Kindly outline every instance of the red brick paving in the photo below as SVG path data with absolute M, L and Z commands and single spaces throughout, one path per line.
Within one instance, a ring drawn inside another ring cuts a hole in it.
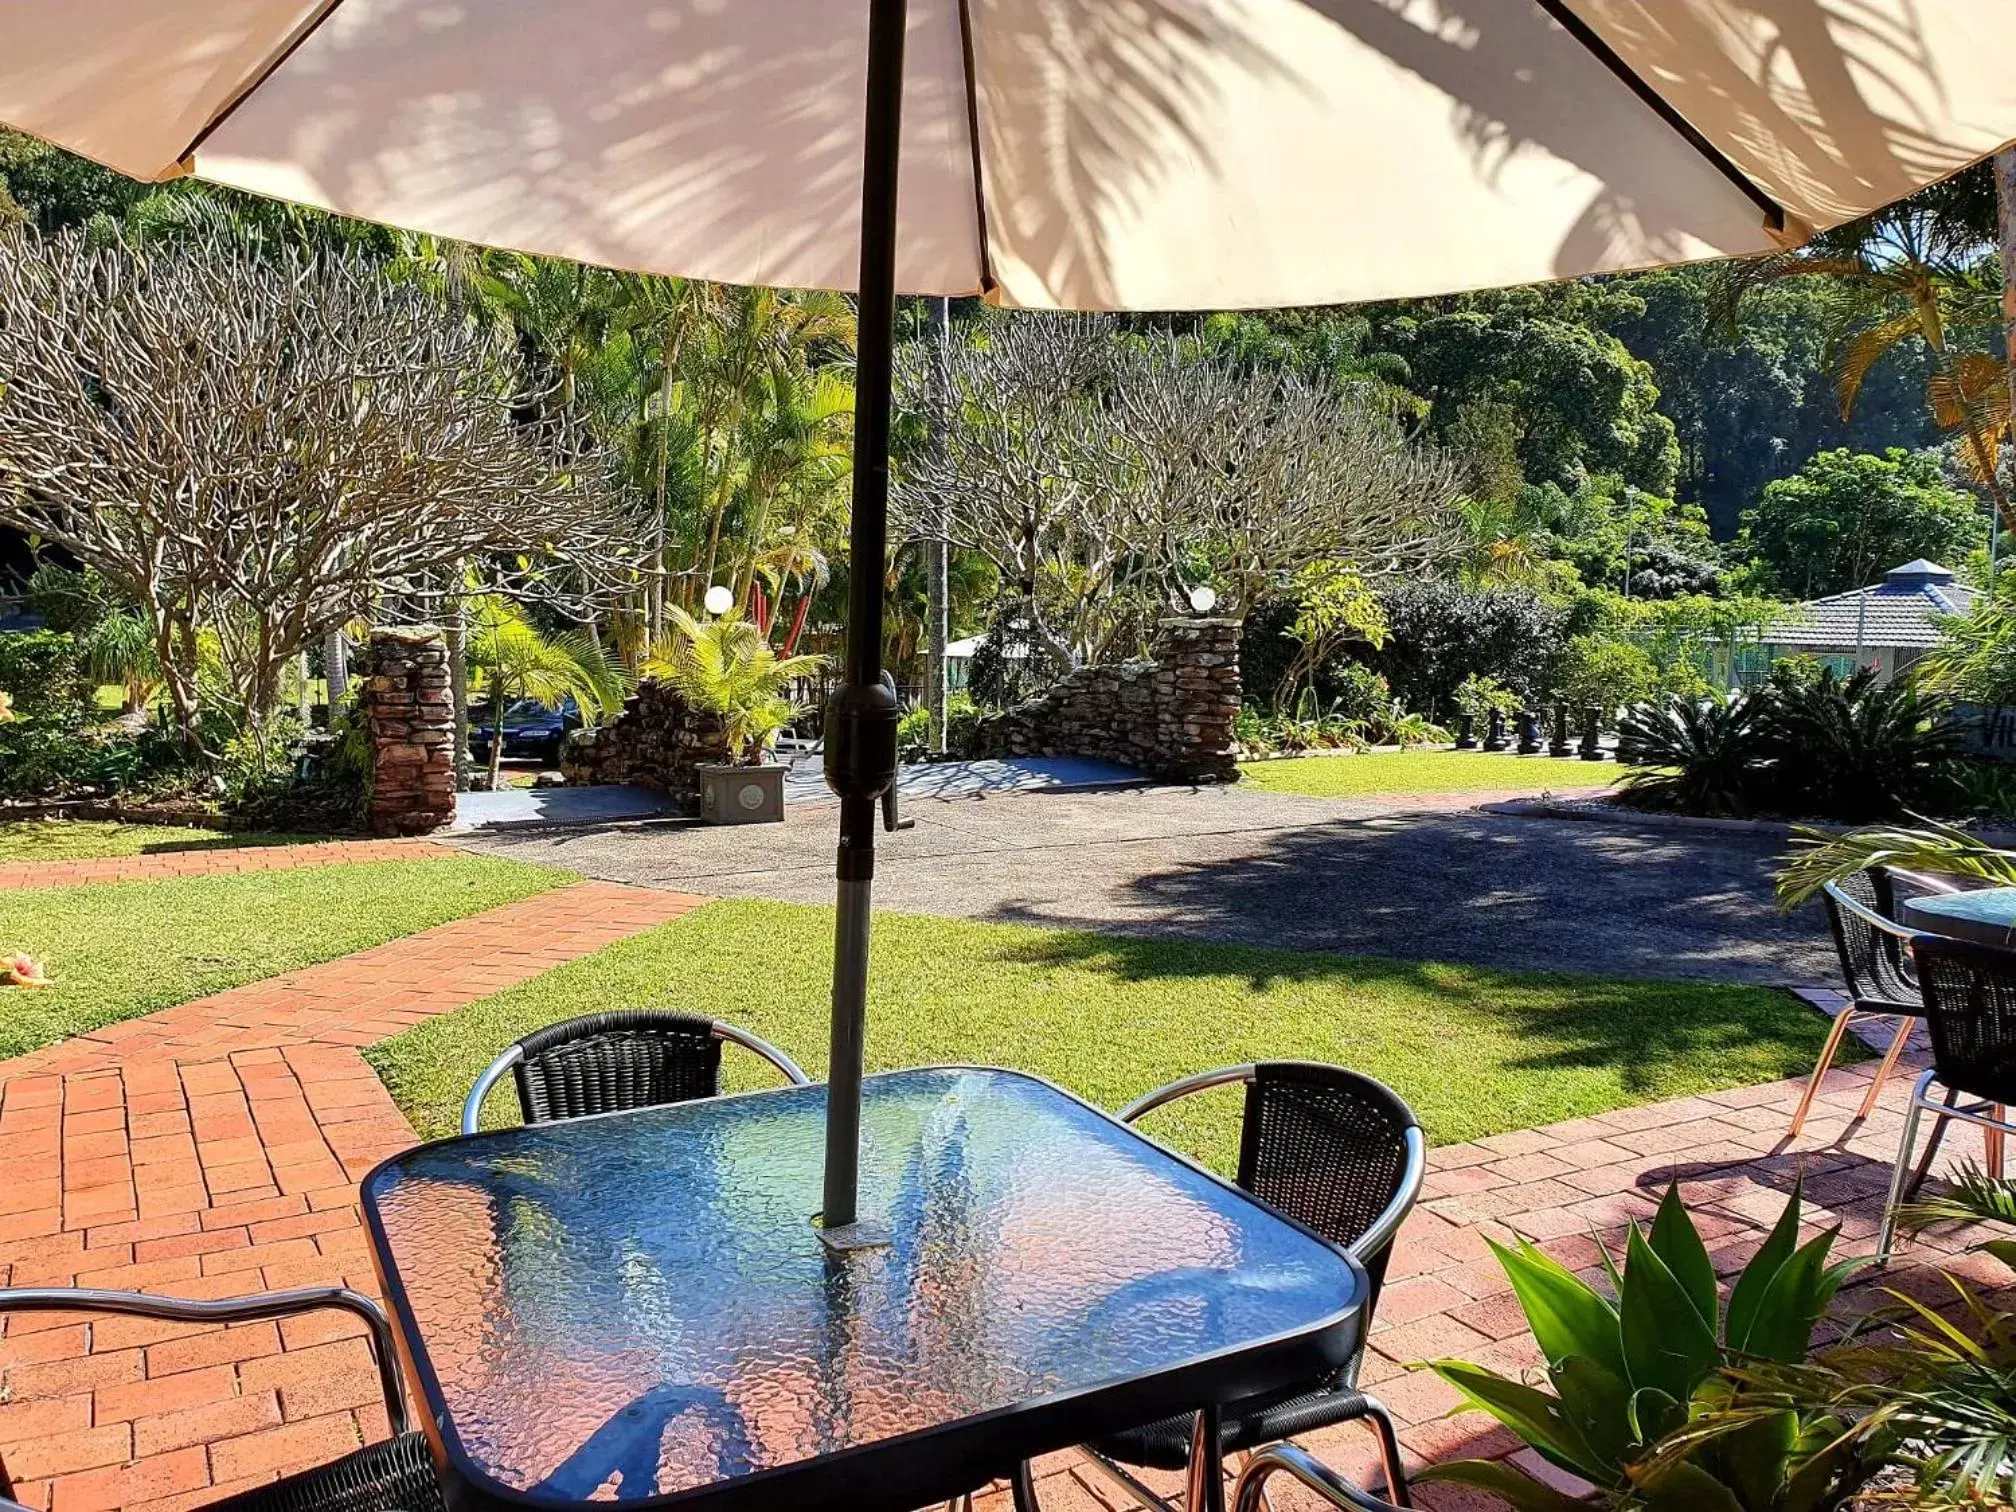
M 431 860 L 452 858 L 465 853 L 451 847 L 423 840 L 367 840 L 271 846 L 250 846 L 166 851 L 134 856 L 52 861 L 0 861 L 0 889 L 50 887 L 306 868 L 388 860 Z
M 0 1284 L 125 1286 L 202 1297 L 336 1281 L 375 1290 L 355 1204 L 355 1183 L 368 1168 L 414 1136 L 356 1048 L 687 911 L 697 898 L 590 882 L 83 1037 L 0 1066 L 0 1145 L 12 1158 L 13 1181 L 0 1187 Z M 1593 1278 L 1599 1237 L 1616 1250 L 1626 1222 L 1649 1216 L 1668 1181 L 1676 1179 L 1724 1273 L 1748 1259 L 1803 1173 L 1812 1223 L 1843 1225 L 1845 1254 L 1869 1251 L 1912 1075 L 1899 1075 L 1866 1125 L 1850 1124 L 1874 1063 L 1834 1071 L 1796 1148 L 1782 1138 L 1803 1083 L 1789 1081 L 1632 1108 L 1434 1150 L 1424 1199 L 1399 1238 L 1361 1379 L 1396 1412 L 1410 1461 L 1515 1453 L 1518 1444 L 1478 1413 L 1446 1417 L 1455 1394 L 1412 1363 L 1447 1352 L 1515 1373 L 1539 1364 L 1523 1319 L 1484 1240 L 1523 1236 Z M 176 1512 L 331 1457 L 386 1431 L 367 1354 L 355 1324 L 335 1316 L 207 1330 L 135 1321 L 44 1315 L 14 1319 L 0 1342 L 0 1450 L 31 1505 L 59 1512 Z M 1041 1493 L 1049 1512 L 1105 1512 L 1128 1505 L 1067 1454 L 1042 1462 Z M 1349 1425 L 1306 1436 L 1310 1449 L 1364 1482 L 1375 1478 L 1369 1435 Z M 1949 1233 L 1916 1242 L 1883 1284 L 1908 1284 L 1976 1236 Z M 1979 1154 L 1978 1134 L 1957 1127 L 1947 1142 L 1951 1159 Z M 1420 1504 L 1453 1510 L 1481 1503 L 1424 1486 Z M 1868 1277 L 1842 1298 L 1844 1311 L 1873 1305 Z M 1285 1512 L 1308 1505 L 1287 1487 L 1274 1503 Z
M 702 901 L 689 895 L 583 882 L 324 964 L 171 1008 L 0 1063 L 0 1140 L 10 1178 L 0 1185 L 0 1286 L 100 1286 L 205 1298 L 339 1282 L 376 1293 L 354 1195 L 367 1168 L 413 1142 L 413 1133 L 357 1049 L 689 911 Z M 76 1512 L 124 1507 L 176 1512 L 341 1454 L 387 1431 L 361 1327 L 338 1314 L 219 1329 L 47 1313 L 12 1317 L 0 1337 L 0 1455 L 30 1506 Z M 378 859 L 377 845 L 299 847 L 132 858 L 145 863 L 276 856 Z M 382 849 L 400 859 L 449 849 L 399 843 Z

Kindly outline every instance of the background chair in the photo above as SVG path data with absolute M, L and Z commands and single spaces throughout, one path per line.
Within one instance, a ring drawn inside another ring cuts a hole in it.
M 1361 1319 L 1369 1333 L 1393 1239 L 1418 1196 L 1425 1173 L 1425 1139 L 1412 1109 L 1383 1083 L 1345 1068 L 1305 1062 L 1273 1062 L 1223 1068 L 1179 1080 L 1145 1096 L 1118 1113 L 1129 1124 L 1157 1108 L 1208 1089 L 1243 1083 L 1246 1093 L 1236 1180 L 1242 1188 L 1350 1252 L 1366 1269 L 1370 1284 Z M 1337 1374 L 1296 1393 L 1231 1404 L 1219 1413 L 1174 1416 L 1083 1446 L 1092 1464 L 1149 1507 L 1168 1507 L 1127 1466 L 1188 1471 L 1191 1507 L 1199 1512 L 1204 1466 L 1218 1457 L 1200 1453 L 1204 1422 L 1218 1419 L 1220 1453 L 1248 1452 L 1297 1434 L 1349 1421 L 1367 1420 L 1375 1430 L 1389 1494 L 1402 1506 L 1409 1506 L 1397 1435 L 1386 1408 L 1355 1385 L 1363 1345 Z
M 354 1452 L 333 1463 L 206 1505 L 201 1512 L 446 1512 L 432 1459 L 422 1433 L 411 1431 L 389 1322 L 371 1299 L 342 1287 L 296 1290 L 235 1299 L 198 1301 L 122 1292 L 79 1289 L 0 1289 L 0 1313 L 38 1311 L 105 1313 L 191 1323 L 235 1323 L 276 1319 L 325 1308 L 342 1309 L 362 1318 L 368 1326 L 392 1439 Z M 27 1512 L 16 1501 L 4 1465 L 0 1465 L 0 1512 Z
M 1918 1078 L 1906 1117 L 1886 1203 L 1877 1251 L 1879 1261 L 1887 1262 L 1893 1251 L 1897 1208 L 1910 1196 L 1929 1169 L 1949 1121 L 1957 1118 L 1983 1127 L 1991 1140 L 2016 1129 L 2003 1113 L 2003 1105 L 2016 1100 L 2016 951 L 1921 933 L 1910 940 L 1932 1046 L 1932 1066 Z M 1926 1110 L 1936 1115 L 1933 1132 L 1915 1175 L 1907 1177 L 1921 1119 Z M 1942 1102 L 1931 1099 L 1935 1083 L 1947 1090 Z M 1979 1100 L 1961 1104 L 1962 1096 Z
M 1859 1015 L 1898 1018 L 1897 1030 L 1855 1116 L 1858 1120 L 1868 1118 L 1925 1010 L 1907 946 L 1914 931 L 1897 921 L 1898 899 L 1931 891 L 1953 891 L 1944 884 L 1912 874 L 1873 868 L 1825 885 L 1823 897 L 1849 998 L 1848 1004 L 1837 1014 L 1811 1079 L 1795 1111 L 1788 1133 L 1799 1136 L 1818 1090 L 1852 1021 Z
M 478 1079 L 462 1106 L 461 1133 L 476 1133 L 483 1103 L 506 1072 L 514 1074 L 523 1119 L 530 1124 L 718 1096 L 723 1044 L 736 1044 L 764 1058 L 794 1085 L 809 1085 L 807 1075 L 781 1050 L 731 1024 L 670 1010 L 636 1010 L 588 1015 L 550 1025 L 521 1038 L 497 1057 Z

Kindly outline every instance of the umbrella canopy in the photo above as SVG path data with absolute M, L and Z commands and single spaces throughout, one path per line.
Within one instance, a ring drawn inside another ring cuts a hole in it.
M 884 561 L 894 292 L 973 293 L 1027 308 L 1209 309 L 1332 303 L 1441 293 L 1774 249 L 1888 203 L 1995 150 L 2016 134 L 2016 7 L 2007 0 L 481 0 L 18 0 L 0 9 L 0 120 L 147 180 L 193 173 L 220 183 L 438 235 L 642 271 L 754 284 L 857 289 L 861 297 L 851 559 Z M 848 680 L 827 715 L 827 781 L 842 798 L 824 1221 L 839 1245 L 875 1240 L 855 1210 L 875 803 L 895 780 L 897 704 L 881 678 L 882 573 L 851 573 Z
M 910 0 L 896 279 L 913 293 L 977 293 L 1026 308 L 1249 308 L 1428 294 L 1760 251 L 1881 206 L 1990 152 L 2016 132 L 2016 7 L 2004 0 Z M 854 288 L 858 270 L 868 0 L 71 0 L 0 6 L 0 119 L 144 179 L 186 173 L 324 208 L 472 241 L 631 269 L 782 286 Z

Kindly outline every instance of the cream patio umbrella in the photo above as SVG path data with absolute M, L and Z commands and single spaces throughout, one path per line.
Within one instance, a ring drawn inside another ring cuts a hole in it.
M 2016 138 L 2016 0 L 907 0 L 0 0 L 0 120 L 146 180 L 186 175 L 440 235 L 625 268 L 745 283 L 859 290 L 861 304 L 852 560 L 884 560 L 892 309 L 896 292 L 970 294 L 1025 308 L 1204 309 L 1335 303 L 1456 291 L 1770 250 L 1893 201 Z M 829 717 L 828 780 L 842 799 L 825 1213 L 829 1229 L 852 1226 L 875 801 L 894 779 L 896 708 L 880 685 L 881 574 L 853 574 L 847 683 Z

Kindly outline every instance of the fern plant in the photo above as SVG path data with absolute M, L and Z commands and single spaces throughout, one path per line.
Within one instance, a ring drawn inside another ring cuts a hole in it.
M 753 747 L 759 760 L 799 710 L 788 696 L 792 683 L 818 674 L 826 660 L 818 655 L 778 656 L 758 626 L 734 613 L 703 622 L 675 605 L 667 608 L 673 631 L 645 655 L 642 675 L 669 683 L 694 710 L 719 717 L 731 760 L 740 765 Z

